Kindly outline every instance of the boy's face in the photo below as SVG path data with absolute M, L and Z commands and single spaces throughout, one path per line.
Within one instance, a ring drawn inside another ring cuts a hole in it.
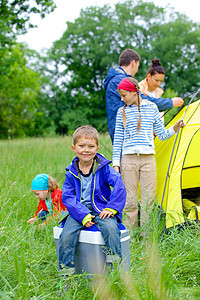
M 36 198 L 43 200 L 50 198 L 49 197 L 49 191 L 47 190 L 33 190 L 31 191 L 35 194 Z
M 96 143 L 96 140 L 92 138 L 88 138 L 82 137 L 81 138 L 80 137 L 75 145 L 72 145 L 72 149 L 82 163 L 93 163 L 93 159 L 95 156 L 99 148 Z

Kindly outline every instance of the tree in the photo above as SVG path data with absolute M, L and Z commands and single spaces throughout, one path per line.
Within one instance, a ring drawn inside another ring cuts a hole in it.
M 30 21 L 30 16 L 33 14 L 40 14 L 41 18 L 44 18 L 46 13 L 47 14 L 54 10 L 55 6 L 53 0 L 36 0 L 30 1 L 12 0 L 0 0 L 0 102 L 1 106 L 0 111 L 0 137 L 6 137 L 11 136 L 13 137 L 33 134 L 35 126 L 34 119 L 36 115 L 37 100 L 41 82 L 38 74 L 28 67 L 26 57 L 32 57 L 33 53 L 21 45 L 16 44 L 16 35 L 24 33 L 30 28 L 35 26 Z
M 178 16 L 175 21 L 170 21 L 166 24 L 160 26 L 156 26 L 154 29 L 159 37 L 152 42 L 152 47 L 153 53 L 157 56 L 162 54 L 162 62 L 166 69 L 166 79 L 167 85 L 182 96 L 198 89 L 200 78 L 199 70 L 200 64 L 200 27 L 188 20 L 180 16 Z
M 51 133 L 66 134 L 71 133 L 78 126 L 89 123 L 102 132 L 107 131 L 107 124 L 105 102 L 105 91 L 103 87 L 103 82 L 110 67 L 117 67 L 120 53 L 126 48 L 131 48 L 137 51 L 142 58 L 136 79 L 140 80 L 144 78 L 153 58 L 158 58 L 166 69 L 165 84 L 164 88 L 181 96 L 188 94 L 199 87 L 200 77 L 199 71 L 200 63 L 199 55 L 200 51 L 200 25 L 192 22 L 185 15 L 174 12 L 170 7 L 164 9 L 156 6 L 152 3 L 139 0 L 130 0 L 116 4 L 113 9 L 109 4 L 102 7 L 91 6 L 81 11 L 80 16 L 73 22 L 67 22 L 67 28 L 61 39 L 55 41 L 52 48 L 42 57 L 22 46 L 15 43 L 16 34 L 25 32 L 28 27 L 35 26 L 29 21 L 30 13 L 40 13 L 42 17 L 54 9 L 53 0 L 14 1 L 0 0 L 0 101 L 1 105 L 0 128 L 0 136 L 38 135 Z M 29 64 L 31 60 L 35 64 Z M 14 122 L 13 115 L 17 121 Z
M 31 69 L 27 67 L 27 62 L 25 57 L 28 55 L 28 50 L 21 45 L 14 45 L 10 50 L 4 51 L 4 56 L 0 58 L 1 73 L 0 80 L 0 104 L 1 102 L 0 111 L 0 137 L 14 137 L 32 135 L 34 130 L 34 119 L 37 114 L 37 106 L 38 108 L 37 100 L 40 89 L 40 78 L 38 74 Z
M 21 34 L 26 33 L 28 29 L 35 26 L 30 21 L 30 16 L 33 14 L 40 14 L 41 18 L 45 18 L 45 14 L 51 13 L 55 8 L 54 0 L 34 0 L 30 1 L 26 0 L 25 1 L 19 0 L 0 0 L 0 47 L 6 47 L 12 43 L 15 38 L 17 34 Z
M 61 121 L 57 124 L 59 128 L 65 125 L 65 131 L 71 130 L 73 125 L 74 129 L 79 123 L 80 119 L 87 121 L 101 131 L 107 130 L 106 122 L 105 95 L 102 85 L 108 71 L 109 67 L 117 65 L 119 54 L 126 48 L 131 48 L 135 50 L 140 54 L 142 59 L 136 79 L 140 80 L 144 78 L 153 58 L 159 58 L 166 70 L 165 86 L 170 87 L 181 96 L 197 88 L 200 80 L 199 67 L 200 26 L 191 21 L 184 15 L 175 12 L 170 8 L 166 9 L 157 7 L 152 3 L 135 0 L 117 4 L 113 10 L 108 4 L 101 8 L 93 6 L 81 11 L 80 16 L 73 22 L 67 22 L 67 29 L 60 40 L 56 41 L 49 52 L 48 57 L 54 67 L 51 72 L 56 78 L 59 83 L 56 96 L 59 97 L 59 90 L 62 90 L 62 96 L 63 112 L 60 116 Z M 75 114 L 78 117 L 72 122 L 66 121 Z M 64 105 L 63 97 L 66 93 L 66 105 Z

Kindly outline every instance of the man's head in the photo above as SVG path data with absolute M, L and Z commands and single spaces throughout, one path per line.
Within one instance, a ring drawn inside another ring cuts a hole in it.
M 128 74 L 134 77 L 135 75 L 138 71 L 139 64 L 140 62 L 140 58 L 139 54 L 135 51 L 131 49 L 125 49 L 120 55 L 119 60 L 119 64 L 126 72 Z
M 84 138 L 90 139 L 94 139 L 96 142 L 97 147 L 99 144 L 99 134 L 98 132 L 93 126 L 89 125 L 84 125 L 86 126 L 82 126 L 76 129 L 73 135 L 73 145 L 75 146 L 79 139 L 83 137 Z

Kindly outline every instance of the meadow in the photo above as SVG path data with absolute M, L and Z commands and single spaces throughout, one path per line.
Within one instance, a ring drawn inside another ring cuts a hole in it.
M 156 299 L 160 300 L 175 299 L 199 299 L 200 289 L 200 231 L 198 225 L 194 224 L 181 230 L 174 228 L 166 234 L 162 234 L 164 223 L 163 218 L 158 226 L 158 206 L 153 212 L 149 222 L 144 228 L 131 231 L 131 248 L 130 252 L 131 260 L 130 272 L 122 273 L 116 265 L 113 272 L 101 276 L 88 277 L 87 274 L 75 275 L 68 277 L 66 282 L 62 282 L 58 273 L 57 260 L 52 228 L 56 225 L 57 221 L 52 219 L 47 225 L 40 229 L 35 225 L 28 225 L 27 220 L 34 215 L 38 202 L 30 188 L 32 180 L 37 173 L 48 173 L 57 179 L 61 188 L 64 180 L 65 168 L 71 161 L 75 154 L 71 151 L 72 136 L 67 137 L 41 138 L 31 138 L 15 140 L 0 140 L 1 153 L 0 162 L 0 277 L 0 299 L 81 299 L 107 299 Z M 100 135 L 100 153 L 104 154 L 110 160 L 112 156 L 112 146 L 108 135 Z M 65 292 L 62 288 L 67 281 L 69 288 Z M 140 238 L 140 230 L 145 231 L 145 238 Z

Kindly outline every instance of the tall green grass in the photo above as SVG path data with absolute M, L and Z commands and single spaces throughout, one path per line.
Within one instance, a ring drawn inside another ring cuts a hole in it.
M 86 274 L 70 276 L 63 284 L 58 274 L 57 260 L 52 228 L 57 223 L 54 219 L 41 230 L 36 227 L 28 224 L 27 220 L 34 215 L 38 201 L 34 196 L 30 189 L 31 182 L 36 174 L 46 172 L 57 179 L 61 188 L 64 180 L 65 168 L 71 161 L 74 155 L 71 149 L 72 137 L 58 137 L 56 138 L 46 138 L 0 141 L 1 156 L 0 161 L 0 291 L 0 299 L 139 299 L 199 299 L 200 287 L 200 233 L 197 224 L 180 231 L 176 228 L 172 229 L 170 234 L 161 234 L 164 225 L 161 221 L 158 227 L 158 211 L 156 207 L 146 228 L 131 230 L 131 268 L 129 273 L 123 274 L 117 267 L 109 274 L 89 278 Z M 107 158 L 112 159 L 112 148 L 109 136 L 103 134 L 100 138 L 100 148 L 99 152 L 104 154 Z M 145 238 L 140 239 L 140 230 L 145 231 Z M 62 287 L 67 284 L 70 288 L 65 291 Z M 57 286 L 61 286 L 60 291 Z

